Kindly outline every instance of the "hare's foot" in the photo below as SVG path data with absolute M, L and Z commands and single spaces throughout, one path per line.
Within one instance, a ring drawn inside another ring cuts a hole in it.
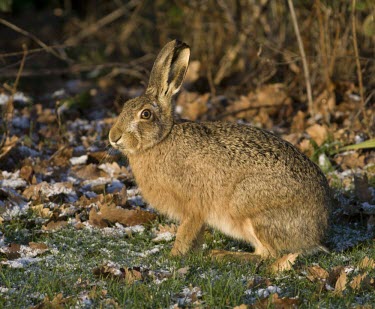
M 193 245 L 196 245 L 196 242 L 200 240 L 198 239 L 203 237 L 200 235 L 204 233 L 203 221 L 198 218 L 194 217 L 190 217 L 181 221 L 181 223 L 177 230 L 176 239 L 173 247 L 171 251 L 171 256 L 180 256 L 186 254 L 190 250 Z
M 260 262 L 262 259 L 261 255 L 255 254 L 257 253 L 241 252 L 236 252 L 221 250 L 211 250 L 209 254 L 212 259 L 217 260 L 226 260 L 230 259 L 243 261 L 256 262 Z
M 206 228 L 204 224 L 199 231 L 197 235 L 195 240 L 193 241 L 192 248 L 193 251 L 198 252 L 202 250 L 202 246 L 204 242 L 204 236 L 205 230 Z

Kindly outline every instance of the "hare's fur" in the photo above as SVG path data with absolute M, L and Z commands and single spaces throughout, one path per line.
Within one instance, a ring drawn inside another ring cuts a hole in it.
M 200 243 L 205 225 L 215 228 L 230 236 L 251 243 L 255 249 L 254 253 L 263 257 L 279 255 L 284 252 L 296 252 L 307 253 L 322 249 L 321 241 L 324 237 L 328 223 L 328 211 L 330 203 L 330 191 L 325 177 L 318 167 L 289 143 L 271 133 L 255 127 L 222 122 L 178 122 L 174 120 L 171 96 L 179 90 L 188 65 L 189 49 L 184 43 L 173 41 L 165 46 L 156 60 L 150 78 L 150 82 L 145 94 L 126 103 L 121 114 L 110 132 L 110 141 L 113 146 L 123 151 L 127 156 L 137 183 L 146 201 L 162 213 L 180 222 L 172 254 L 177 255 L 184 254 Z M 148 119 L 142 119 L 142 113 L 146 108 L 153 115 Z

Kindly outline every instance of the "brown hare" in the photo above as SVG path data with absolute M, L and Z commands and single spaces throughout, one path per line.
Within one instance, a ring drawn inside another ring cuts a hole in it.
M 157 210 L 180 223 L 171 255 L 183 255 L 202 240 L 205 226 L 210 226 L 234 238 L 250 243 L 255 249 L 254 254 L 263 258 L 278 255 L 285 252 L 308 253 L 320 250 L 325 250 L 321 243 L 327 229 L 330 200 L 330 191 L 326 178 L 317 166 L 293 146 L 270 132 L 251 126 L 222 122 L 178 122 L 174 117 L 172 97 L 180 88 L 187 70 L 190 53 L 189 45 L 177 40 L 167 43 L 158 56 L 152 69 L 148 86 L 144 94 L 126 102 L 121 113 L 109 133 L 109 139 L 112 146 L 120 150 L 127 156 L 137 183 L 146 201 Z

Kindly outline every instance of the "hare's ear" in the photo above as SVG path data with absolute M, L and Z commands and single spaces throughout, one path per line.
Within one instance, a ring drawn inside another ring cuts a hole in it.
M 146 92 L 157 96 L 162 99 L 164 97 L 169 97 L 178 92 L 181 86 L 188 67 L 190 53 L 190 49 L 188 45 L 178 40 L 174 40 L 166 44 L 157 57 L 153 66 L 150 76 L 150 80 Z

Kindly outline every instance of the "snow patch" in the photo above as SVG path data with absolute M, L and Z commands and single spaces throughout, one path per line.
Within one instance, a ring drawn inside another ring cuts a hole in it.
M 87 160 L 88 160 L 88 156 L 87 155 L 83 155 L 78 157 L 73 157 L 69 160 L 72 165 L 77 165 L 86 164 Z
M 31 264 L 38 262 L 42 260 L 41 258 L 22 257 L 14 260 L 1 261 L 2 266 L 3 265 L 7 265 L 12 268 L 23 268 L 28 266 Z

